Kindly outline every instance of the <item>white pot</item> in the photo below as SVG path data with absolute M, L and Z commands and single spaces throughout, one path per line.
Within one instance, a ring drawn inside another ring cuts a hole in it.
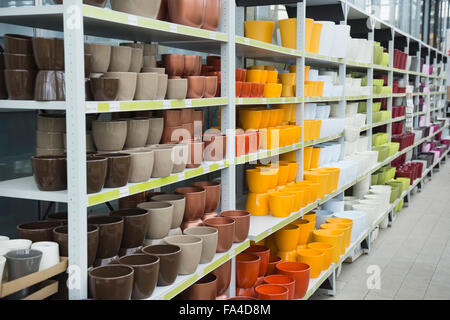
M 325 223 L 326 223 L 326 220 L 333 217 L 333 212 L 332 212 L 329 210 L 317 210 L 313 211 L 316 213 L 316 229 L 320 229 L 320 226 Z
M 0 241 L 0 250 L 3 249 L 7 249 L 8 251 L 21 250 L 26 250 L 30 249 L 32 242 L 32 241 L 25 239 L 14 239 L 12 240 Z
M 388 208 L 390 200 L 390 194 L 376 194 L 371 193 L 364 195 L 364 198 L 368 200 L 373 200 L 380 201 L 382 206 L 386 209 Z
M 381 229 L 387 229 L 389 224 L 389 218 L 387 217 L 383 219 L 379 226 L 380 226 Z
M 357 197 L 351 196 L 352 197 L 348 196 L 350 197 L 344 197 L 344 209 L 345 211 L 354 209 L 353 208 L 353 205 L 359 203 L 359 199 Z
M 56 265 L 60 262 L 59 251 L 59 247 L 58 243 L 54 242 L 36 242 L 31 245 L 31 249 L 37 250 L 42 252 L 42 256 L 40 264 L 39 271 L 45 270 Z
M 333 57 L 340 58 L 346 58 L 349 47 L 350 37 L 350 26 L 348 25 L 334 25 L 334 39 L 333 44 L 331 50 L 331 54 Z
M 360 136 L 357 143 L 357 152 L 364 152 L 368 150 L 369 145 L 369 141 L 368 137 L 364 136 Z
M 369 192 L 370 185 L 371 181 L 371 176 L 369 176 L 366 178 L 354 185 L 353 190 L 353 195 L 360 199 L 364 197 L 363 196 Z
M 335 33 L 336 28 L 334 23 L 329 21 L 317 21 L 322 24 L 322 30 L 319 45 L 319 54 L 326 56 L 331 56 L 332 52 L 332 47 L 334 43 Z
M 322 205 L 323 209 L 328 210 L 333 212 L 333 214 L 344 211 L 345 207 L 345 202 L 341 200 L 339 200 L 331 199 Z
M 350 142 L 352 143 L 357 142 L 358 139 L 360 135 L 360 128 L 358 127 L 352 127 L 346 126 L 344 130 L 344 134 L 345 140 L 346 142 Z
M 365 205 L 361 204 L 354 204 L 353 206 L 353 210 L 362 211 L 366 213 L 367 221 L 368 225 L 371 226 L 374 222 L 378 215 L 378 212 L 376 207 L 374 206 Z
M 305 104 L 305 120 L 312 120 L 316 119 L 316 116 L 317 104 L 313 103 L 309 103 Z
M 358 108 L 359 103 L 348 103 L 346 106 L 346 113 L 345 111 L 346 116 L 353 116 L 357 114 Z
M 318 105 L 316 111 L 316 119 L 328 119 L 330 115 L 331 108 L 330 105 Z
M 357 240 L 357 238 L 367 230 L 367 222 L 366 213 L 362 211 L 357 211 L 352 210 L 348 211 L 344 211 L 335 213 L 334 216 L 338 218 L 344 218 L 353 220 L 353 224 L 351 238 L 351 242 L 353 242 Z

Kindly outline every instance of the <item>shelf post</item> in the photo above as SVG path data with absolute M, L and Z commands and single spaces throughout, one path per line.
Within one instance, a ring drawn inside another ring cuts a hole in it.
M 304 142 L 305 142 L 304 138 L 305 134 L 304 129 L 304 112 L 305 106 L 304 83 L 305 53 L 305 30 L 306 8 L 305 2 L 297 2 L 297 50 L 302 51 L 302 56 L 296 58 L 296 77 L 297 81 L 296 92 L 296 97 L 301 99 L 301 103 L 296 105 L 296 124 L 302 126 L 302 135 L 301 139 L 302 147 L 296 151 L 296 159 L 298 164 L 297 169 L 297 174 L 296 181 L 303 180 L 304 176 Z

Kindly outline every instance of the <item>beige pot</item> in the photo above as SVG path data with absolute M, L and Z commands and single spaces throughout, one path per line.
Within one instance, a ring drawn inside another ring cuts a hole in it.
M 85 52 L 92 55 L 91 60 L 91 67 L 90 69 L 91 73 L 103 73 L 107 72 L 110 64 L 111 58 L 111 45 L 105 44 L 91 44 L 85 43 Z
M 127 121 L 119 120 L 113 121 L 95 120 L 92 124 L 92 134 L 94 141 L 95 145 L 98 150 L 110 152 L 111 151 L 119 151 L 123 149 L 127 136 Z
M 152 44 L 146 43 L 144 45 L 144 56 L 156 56 L 158 53 L 158 46 L 156 44 Z
M 158 195 L 151 197 L 151 201 L 166 202 L 170 203 L 174 205 L 174 209 L 173 214 L 171 229 L 174 229 L 179 228 L 182 222 L 184 214 L 185 208 L 185 198 L 183 195 L 173 194 L 161 194 L 163 195 Z
M 119 86 L 117 100 L 120 101 L 132 101 L 135 95 L 136 88 L 137 82 L 137 73 L 129 72 L 106 72 L 104 77 L 119 78 Z
M 150 123 L 150 127 L 146 145 L 151 145 L 158 144 L 160 143 L 164 127 L 164 118 L 151 118 L 149 119 Z
M 93 139 L 92 134 L 91 132 L 87 132 L 86 135 L 86 151 L 88 152 L 92 152 L 96 150 L 95 147 Z M 64 144 L 64 149 L 67 149 L 67 137 L 65 133 L 63 138 Z M 92 125 L 91 128 L 92 130 Z
M 44 114 L 40 114 L 37 118 L 37 130 L 47 132 L 56 132 L 65 133 L 66 131 L 66 120 L 65 115 L 56 115 Z
M 143 73 L 144 72 L 152 72 L 157 73 L 161 75 L 164 75 L 165 73 L 165 68 L 151 67 L 144 67 Z
M 154 0 L 150 1 L 146 0 L 111 0 L 111 6 L 113 10 L 115 10 L 127 13 L 154 19 L 156 18 L 160 8 L 161 0 Z
M 169 232 L 168 236 L 182 235 L 183 233 L 180 227 L 177 228 L 173 229 L 172 228 Z
M 157 91 L 156 100 L 164 100 L 166 96 L 168 79 L 168 75 L 166 74 L 159 74 L 158 77 L 158 82 Z
M 173 214 L 174 207 L 172 204 L 164 202 L 146 202 L 140 203 L 137 207 L 147 210 L 149 212 L 148 219 L 148 227 L 147 234 L 146 238 L 151 239 L 161 239 L 167 236 L 171 226 Z
M 148 118 L 133 118 L 129 119 L 123 119 L 127 121 L 127 135 L 125 145 L 126 148 L 137 148 L 144 147 L 146 143 L 149 131 L 150 122 Z
M 157 92 L 158 86 L 158 73 L 137 73 L 137 83 L 135 95 L 134 100 L 155 100 Z
M 186 167 L 187 163 L 189 159 L 189 145 L 185 144 L 177 144 L 173 146 L 173 155 L 174 165 L 172 173 L 179 173 L 184 171 Z
M 132 48 L 125 46 L 112 46 L 111 51 L 111 59 L 110 64 L 108 70 L 110 72 L 129 72 L 131 63 L 132 53 Z
M 127 151 L 131 156 L 130 173 L 129 182 L 133 183 L 144 182 L 150 180 L 153 169 L 154 161 L 154 154 L 153 150 L 139 150 L 135 151 Z
M 139 48 L 131 48 L 132 52 L 131 57 L 131 61 L 130 65 L 129 72 L 135 72 L 139 73 L 141 70 L 143 66 L 143 49 Z
M 143 72 L 155 72 L 150 69 L 155 69 L 157 66 L 157 57 L 153 55 L 144 55 L 143 58 Z
M 174 164 L 173 157 L 173 148 L 168 147 L 164 148 L 160 147 L 157 147 L 157 145 L 152 145 L 147 148 L 154 151 L 154 166 L 152 174 L 152 178 L 160 178 L 169 176 L 172 172 Z
M 167 92 L 167 99 L 185 99 L 187 94 L 187 79 L 168 79 Z
M 188 228 L 183 231 L 184 234 L 198 237 L 203 240 L 202 253 L 200 261 L 201 264 L 207 263 L 211 261 L 214 257 L 216 253 L 216 250 L 218 242 L 218 229 L 211 227 L 202 226 L 198 227 L 194 227 Z
M 181 249 L 181 253 L 179 274 L 183 275 L 190 274 L 194 273 L 196 270 L 200 261 L 202 254 L 203 240 L 199 237 L 188 235 L 180 235 L 178 236 L 171 236 L 164 239 L 166 243 L 179 246 Z
M 59 156 L 64 155 L 65 151 L 65 149 L 56 149 L 40 148 L 36 148 L 36 156 Z
M 64 134 L 59 132 L 51 132 L 39 131 L 40 130 L 36 131 L 36 144 L 37 148 L 52 149 L 61 149 L 65 148 L 64 143 Z

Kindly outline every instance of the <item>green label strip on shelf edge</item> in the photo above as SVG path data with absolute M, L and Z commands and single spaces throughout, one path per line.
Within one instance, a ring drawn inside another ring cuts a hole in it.
M 108 10 L 101 8 L 95 7 L 93 6 L 83 5 L 83 14 L 85 17 L 89 17 L 99 19 L 106 20 L 119 23 L 128 24 L 128 14 L 127 14 L 112 10 Z
M 257 236 L 255 238 L 255 242 L 258 242 L 262 240 L 263 239 L 264 239 L 269 236 L 269 230 L 267 230 Z
M 200 168 L 190 170 L 184 173 L 185 178 L 187 179 L 200 175 L 204 173 L 204 168 L 200 167 Z
M 217 268 L 230 259 L 230 257 L 229 253 L 227 253 L 220 258 L 214 262 L 210 264 L 206 267 L 204 269 L 204 273 L 205 275 L 209 273 Z
M 164 296 L 164 300 L 170 300 L 177 295 L 183 291 L 197 281 L 198 275 L 196 274 L 182 284 L 168 293 Z
M 213 164 L 209 166 L 209 170 L 210 172 L 219 170 L 220 166 L 219 164 Z
M 240 253 L 246 249 L 250 246 L 250 242 L 251 241 L 247 240 L 242 243 L 242 244 L 235 248 L 234 253 L 236 255 Z
M 88 202 L 90 206 L 109 201 L 119 198 L 120 192 L 117 188 L 116 190 L 113 190 L 96 195 L 89 196 L 88 198 Z
M 120 102 L 120 110 L 123 111 L 131 111 L 143 109 L 159 109 L 163 107 L 164 106 L 164 102 L 160 100 L 161 101 L 151 101 L 141 102 L 137 101 L 129 102 Z

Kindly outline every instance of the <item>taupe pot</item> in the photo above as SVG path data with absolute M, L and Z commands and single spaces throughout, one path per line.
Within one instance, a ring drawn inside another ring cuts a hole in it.
M 132 53 L 132 48 L 124 46 L 112 46 L 111 53 L 111 59 L 108 71 L 111 72 L 129 72 L 130 70 L 131 61 Z
M 160 178 L 169 176 L 172 173 L 174 164 L 173 155 L 173 148 L 169 147 L 164 148 L 160 148 L 153 146 L 148 147 L 154 151 L 154 166 L 152 174 L 152 178 Z
M 132 183 L 144 182 L 150 180 L 152 174 L 154 163 L 154 150 L 142 150 L 140 151 L 126 151 L 131 154 L 130 176 L 128 181 Z
M 185 209 L 185 198 L 183 195 L 171 194 L 165 194 L 161 195 L 156 195 L 152 197 L 151 196 L 151 201 L 164 202 L 170 203 L 174 206 L 172 222 L 170 229 L 175 229 L 179 228 L 183 220 L 184 213 Z
M 148 135 L 149 130 L 150 122 L 148 118 L 132 118 L 130 119 L 126 119 L 127 123 L 127 135 L 125 143 L 125 148 L 137 148 L 144 147 L 146 143 Z
M 150 121 L 150 125 L 149 132 L 146 144 L 147 145 L 159 144 L 160 143 L 163 132 L 164 126 L 164 119 L 162 118 L 150 118 L 149 121 Z
M 168 75 L 166 74 L 158 74 L 158 84 L 157 91 L 156 100 L 164 100 L 166 96 L 167 91 L 168 79 Z
M 145 202 L 138 205 L 138 208 L 144 209 L 149 212 L 148 219 L 148 228 L 146 237 L 150 239 L 161 239 L 167 236 L 171 226 L 172 222 L 174 207 L 171 203 L 161 202 Z
M 164 239 L 166 243 L 173 245 L 179 246 L 181 249 L 181 257 L 179 274 L 184 275 L 191 274 L 195 272 L 197 268 L 201 258 L 202 254 L 203 240 L 199 237 L 188 235 L 182 235 L 180 236 L 174 236 L 168 237 Z
M 85 52 L 92 55 L 91 60 L 91 73 L 103 73 L 107 72 L 110 64 L 111 56 L 111 45 L 105 44 L 93 44 L 85 43 Z
M 92 135 L 95 145 L 98 150 L 105 151 L 118 151 L 122 150 L 125 144 L 127 137 L 127 128 L 128 126 L 127 121 L 121 120 L 110 121 L 98 120 L 94 120 L 92 124 Z
M 192 227 L 184 230 L 183 233 L 187 235 L 195 236 L 201 238 L 203 241 L 202 252 L 200 262 L 202 264 L 210 262 L 215 257 L 218 240 L 218 229 L 211 227 Z
M 187 94 L 187 79 L 170 79 L 168 80 L 167 93 L 167 99 L 185 99 Z
M 137 82 L 137 73 L 129 72 L 106 72 L 103 76 L 110 78 L 119 78 L 119 85 L 117 99 L 119 101 L 132 101 L 135 95 Z
M 146 0 L 111 0 L 111 6 L 113 10 L 115 10 L 127 13 L 141 16 L 153 19 L 155 19 L 159 11 L 161 3 L 161 0 L 154 0 L 150 1 Z
M 134 72 L 138 73 L 141 71 L 143 64 L 143 52 L 144 52 L 142 48 L 134 48 L 132 47 L 131 61 L 130 65 L 129 72 Z
M 151 73 L 145 72 L 147 73 L 137 73 L 137 83 L 135 95 L 134 100 L 155 100 L 156 98 L 158 86 L 158 73 Z

